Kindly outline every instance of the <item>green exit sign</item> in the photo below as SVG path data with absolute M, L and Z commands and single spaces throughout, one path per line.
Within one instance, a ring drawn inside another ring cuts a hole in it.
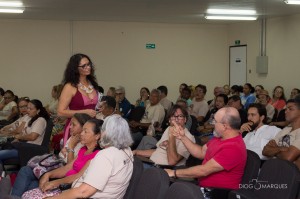
M 156 45 L 155 47 L 155 44 L 146 44 L 146 49 L 155 49 Z

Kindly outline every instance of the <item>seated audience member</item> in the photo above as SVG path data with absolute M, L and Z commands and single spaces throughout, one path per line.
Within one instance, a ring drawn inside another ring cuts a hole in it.
M 263 86 L 261 85 L 257 85 L 253 88 L 255 88 L 255 95 L 258 96 L 260 91 L 263 90 L 265 90 Z
M 231 91 L 229 85 L 227 85 L 227 84 L 223 86 L 224 91 L 224 95 L 225 93 L 229 98 L 231 94 Z
M 106 95 L 109 96 L 110 96 L 114 98 L 116 97 L 115 90 L 116 92 L 115 87 L 109 87 L 109 88 Z
M 121 86 L 117 86 L 119 87 L 116 87 L 116 93 L 115 91 L 116 99 L 116 111 L 115 113 L 120 115 L 124 118 L 127 118 L 131 110 L 131 106 L 130 102 L 126 99 L 125 94 L 125 88 Z
M 26 98 L 21 98 L 18 100 L 19 118 L 19 119 L 12 123 L 8 125 L 3 127 L 0 131 L 0 134 L 3 135 L 12 136 L 16 134 L 21 133 L 22 127 L 23 129 L 22 125 L 23 121 L 25 123 L 29 121 L 31 119 L 27 114 L 27 107 L 29 102 L 30 102 L 29 98 L 25 97 Z
M 164 119 L 165 115 L 165 111 L 162 105 L 159 103 L 160 99 L 160 91 L 156 89 L 153 89 L 150 94 L 150 104 L 146 107 L 144 115 L 140 122 L 132 121 L 129 122 L 130 127 L 131 127 L 134 144 L 132 147 L 134 149 L 139 143 L 142 139 L 143 135 L 145 135 L 148 128 L 151 124 L 155 125 L 155 127 L 160 127 Z
M 150 103 L 149 99 L 150 93 L 149 89 L 146 87 L 142 87 L 140 90 L 140 98 L 136 100 L 136 102 L 135 107 L 136 107 L 140 106 L 145 107 Z
M 5 125 L 11 123 L 12 120 L 17 117 L 18 113 L 17 105 L 15 101 L 14 102 L 15 97 L 14 93 L 12 91 L 8 90 L 6 91 L 5 91 L 3 99 L 5 99 L 1 102 L 0 111 L 0 121 L 1 119 L 0 125 Z
M 191 92 L 191 96 L 190 99 L 193 100 L 194 99 L 195 91 L 195 86 L 191 85 L 189 85 L 188 88 L 189 88 Z M 206 88 L 206 87 L 205 86 L 205 88 Z
M 156 164 L 165 165 L 177 165 L 175 166 L 185 165 L 185 163 L 190 154 L 186 148 L 180 140 L 176 139 L 173 135 L 177 128 L 181 128 L 185 136 L 193 142 L 195 143 L 195 139 L 185 127 L 185 124 L 187 120 L 188 114 L 186 110 L 182 107 L 178 105 L 174 105 L 170 111 L 169 120 L 171 126 L 168 127 L 163 134 L 161 139 L 157 142 L 154 138 L 148 136 L 144 137 L 138 148 L 137 150 L 133 151 L 134 154 L 139 156 L 148 157 Z M 146 143 L 150 144 L 149 139 L 153 138 L 152 146 L 156 143 L 157 149 L 139 150 L 142 149 L 149 148 Z M 150 164 L 144 163 L 144 167 L 147 168 L 151 166 Z M 148 138 L 147 141 L 144 138 Z
M 213 124 L 214 118 L 214 114 L 220 109 L 226 106 L 228 102 L 228 98 L 227 95 L 223 94 L 218 94 L 215 99 L 214 106 L 211 110 L 209 110 L 205 117 L 204 121 L 204 125 L 199 127 L 198 130 L 199 132 L 206 133 L 212 132 L 214 128 L 214 122 Z
M 23 123 L 22 124 L 19 128 L 18 132 L 21 132 L 18 134 L 14 135 L 15 140 L 14 138 L 13 142 L 24 141 L 28 143 L 34 144 L 41 145 L 41 144 L 43 140 L 47 123 L 49 116 L 47 112 L 40 101 L 36 99 L 29 101 L 27 110 L 28 112 L 28 117 L 30 117 L 30 119 Z M 4 150 L 0 150 L 0 162 L 7 159 L 12 158 L 17 158 L 18 156 L 18 151 L 15 149 L 6 149 Z
M 178 101 L 177 99 L 176 105 L 179 105 L 180 106 L 188 112 L 188 107 L 187 101 L 183 99 L 179 99 Z M 185 126 L 188 130 L 189 131 L 190 131 L 193 124 L 192 123 L 192 119 L 190 114 L 188 113 L 187 122 L 186 120 Z
M 241 122 L 242 125 L 244 123 L 247 122 L 247 113 L 245 109 L 244 109 L 242 104 L 241 101 L 240 97 L 237 95 L 233 95 L 229 98 L 228 102 L 228 106 L 231 107 L 236 108 L 238 111 L 240 116 Z
M 293 99 L 287 100 L 286 112 L 285 110 L 286 121 L 290 122 L 290 126 L 286 127 L 276 135 L 276 137 L 272 140 L 264 147 L 263 151 L 263 155 L 270 157 L 275 157 L 293 162 L 297 165 L 300 170 L 300 95 L 298 95 Z
M 185 169 L 179 169 L 175 170 L 165 169 L 170 177 L 187 178 L 198 178 L 200 187 L 233 189 L 238 189 L 244 172 L 245 164 L 246 166 L 247 154 L 245 144 L 239 131 L 240 123 L 239 113 L 235 108 L 229 107 L 224 107 L 215 114 L 215 125 L 214 136 L 216 136 L 203 146 L 198 145 L 192 142 L 189 138 L 185 136 L 185 133 L 182 128 L 177 128 L 174 132 L 174 136 L 182 142 L 193 156 L 200 159 L 204 159 L 201 165 L 196 166 Z
M 183 98 L 182 93 L 182 92 L 184 88 L 188 88 L 188 85 L 185 83 L 181 83 L 179 87 L 179 95 L 177 99 L 178 100 Z
M 51 135 L 54 136 L 60 133 L 63 133 L 63 130 L 66 122 L 66 118 L 62 117 L 58 117 L 57 112 L 59 98 L 61 94 L 63 87 L 63 86 L 64 85 L 61 84 L 53 86 L 51 93 L 52 98 L 50 102 L 45 107 L 47 111 L 52 119 L 54 125 L 52 131 Z
M 51 93 L 52 98 L 50 102 L 45 107 L 47 111 L 51 117 L 55 117 L 57 116 L 57 112 L 58 100 L 60 96 L 61 92 L 63 88 L 63 86 L 64 85 L 61 84 L 53 86 Z
M 75 113 L 71 119 L 70 128 L 71 137 L 68 139 L 64 148 L 60 151 L 59 156 L 66 164 L 72 162 L 76 158 L 78 154 L 80 149 L 85 145 L 80 142 L 80 135 L 82 131 L 83 127 L 84 124 L 91 118 L 89 115 L 82 113 Z M 23 193 L 27 191 L 38 187 L 39 183 L 38 180 L 34 174 L 31 167 L 27 166 L 23 166 L 19 171 L 12 189 L 11 195 L 13 195 L 21 197 Z
M 180 98 L 186 100 L 188 107 L 190 108 L 192 104 L 191 95 L 191 90 L 187 87 L 182 89 L 182 93 L 181 97 L 183 98 Z
M 198 122 L 203 122 L 204 119 L 209 109 L 208 104 L 204 98 L 207 91 L 206 86 L 200 84 L 196 86 L 194 94 L 194 98 L 192 101 L 192 103 L 191 108 L 189 113 L 197 118 Z
M 104 120 L 107 117 L 115 113 L 116 103 L 116 99 L 110 96 L 103 96 L 101 99 L 99 110 L 99 112 L 96 116 L 96 118 L 100 120 Z
M 89 165 L 91 160 L 96 156 L 100 149 L 98 143 L 100 136 L 102 121 L 95 119 L 90 119 L 84 124 L 83 129 L 80 135 L 80 141 L 84 146 L 80 149 L 76 158 L 71 162 L 62 167 L 56 169 L 46 173 L 40 178 L 39 183 L 39 188 L 34 189 L 26 192 L 22 195 L 22 199 L 33 199 L 31 198 L 41 199 L 47 196 L 57 195 L 62 192 L 58 188 L 60 184 L 72 183 L 81 176 Z M 51 181 L 49 179 L 57 179 Z
M 266 123 L 268 124 L 272 122 L 275 112 L 275 108 L 270 104 L 269 105 L 270 98 L 268 92 L 269 91 L 264 90 L 260 90 L 258 96 L 257 94 L 258 103 L 263 104 L 261 105 L 265 106 L 267 113 Z M 275 115 L 275 119 L 277 116 L 278 115 Z
M 280 110 L 277 117 L 275 121 L 271 122 L 270 125 L 274 125 L 280 128 L 283 128 L 289 125 L 289 123 L 285 118 L 285 114 L 286 108 L 285 108 L 281 110 Z M 299 93 L 300 95 L 300 90 L 296 88 L 294 88 L 291 92 L 290 99 L 294 99 Z
M 2 102 L 4 101 L 4 97 L 3 99 L 4 96 L 4 92 L 5 93 L 4 89 L 0 87 L 0 110 L 1 108 Z
M 160 92 L 160 104 L 163 106 L 167 113 L 169 112 L 172 106 L 172 102 L 168 99 L 167 100 L 168 90 L 166 86 L 160 86 L 157 88 Z
M 246 136 L 243 138 L 247 149 L 253 151 L 259 155 L 260 159 L 265 160 L 269 158 L 267 157 L 262 155 L 262 151 L 264 147 L 270 140 L 274 139 L 274 138 L 281 129 L 274 126 L 272 126 L 266 125 L 267 113 L 265 106 L 261 104 L 254 103 L 249 105 L 248 110 L 248 122 L 243 124 L 240 129 L 242 133 L 247 132 Z
M 245 110 L 247 110 L 248 106 L 256 101 L 256 98 L 254 94 L 252 93 L 254 93 L 254 89 L 252 85 L 250 83 L 246 83 L 243 88 L 243 92 L 240 97 L 241 97 L 241 102 L 243 105 Z
M 236 85 L 232 85 L 234 86 L 231 86 L 231 92 L 232 96 L 235 95 L 240 96 L 240 95 L 243 91 L 243 86 Z
M 300 95 L 300 89 L 296 88 L 293 88 L 290 95 L 290 99 L 294 99 L 296 95 L 297 96 L 299 93 Z
M 120 199 L 124 196 L 132 175 L 133 167 L 133 155 L 129 146 L 132 144 L 132 139 L 127 121 L 118 115 L 112 115 L 105 119 L 102 129 L 100 145 L 103 149 L 95 157 L 91 162 L 81 177 L 73 183 L 72 189 L 63 192 L 59 195 L 54 197 L 50 197 L 51 199 L 60 198 L 97 198 L 116 199 Z
M 213 109 L 215 105 L 215 101 L 217 96 L 221 94 L 224 94 L 224 90 L 223 87 L 218 87 L 218 86 L 214 88 L 214 93 L 213 93 L 215 97 L 214 98 L 214 99 L 208 101 L 209 106 L 209 110 Z
M 286 100 L 283 87 L 281 86 L 276 86 L 273 91 L 273 97 L 270 102 L 273 107 L 278 110 L 278 112 L 283 109 L 286 105 Z

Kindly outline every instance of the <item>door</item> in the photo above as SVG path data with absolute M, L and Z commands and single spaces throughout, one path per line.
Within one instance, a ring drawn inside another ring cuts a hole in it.
M 230 86 L 235 85 L 244 85 L 247 81 L 247 45 L 242 45 L 240 46 L 230 46 L 230 63 L 229 70 L 230 68 L 229 79 L 230 80 L 229 82 Z

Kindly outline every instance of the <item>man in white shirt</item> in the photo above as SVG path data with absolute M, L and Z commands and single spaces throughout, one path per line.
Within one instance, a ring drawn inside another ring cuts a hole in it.
M 255 103 L 249 105 L 248 112 L 248 122 L 243 124 L 240 128 L 241 132 L 248 132 L 244 138 L 243 137 L 247 149 L 253 151 L 258 154 L 261 159 L 263 160 L 267 160 L 269 158 L 261 154 L 264 147 L 270 140 L 274 139 L 274 138 L 281 129 L 274 126 L 265 125 L 265 123 L 267 119 L 267 112 L 265 106 L 261 104 Z

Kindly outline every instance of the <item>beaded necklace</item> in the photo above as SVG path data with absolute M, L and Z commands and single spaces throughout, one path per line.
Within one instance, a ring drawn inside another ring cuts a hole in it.
M 92 93 L 94 89 L 92 88 L 94 88 L 90 83 L 88 87 L 87 87 L 80 82 L 78 85 L 78 87 L 84 91 L 88 94 Z

